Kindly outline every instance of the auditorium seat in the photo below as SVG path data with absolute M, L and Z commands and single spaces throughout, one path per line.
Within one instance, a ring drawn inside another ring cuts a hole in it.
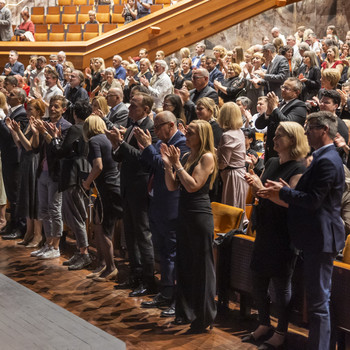
M 65 6 L 70 6 L 71 4 L 71 0 L 58 0 L 58 1 L 57 5 L 62 7 Z
M 31 18 L 30 18 L 34 24 L 44 24 L 45 22 L 45 8 L 43 7 L 32 7 L 31 12 Z
M 14 35 L 11 37 L 11 41 L 17 41 L 18 40 L 18 36 Z M 16 27 L 18 27 L 16 25 L 12 25 L 13 32 L 14 32 Z
M 60 7 L 58 6 L 54 6 L 56 7 L 48 7 L 47 9 L 46 20 L 46 24 L 59 24 L 60 22 Z
M 263 141 L 264 141 L 264 133 L 260 133 L 256 132 L 255 134 L 256 140 Z
M 99 34 L 99 25 L 97 24 L 85 24 L 84 27 L 83 35 L 83 39 L 84 41 L 89 40 L 93 38 L 98 36 Z
M 118 27 L 116 24 L 110 24 L 106 23 L 102 25 L 102 33 L 105 33 L 115 29 Z
M 96 6 L 96 18 L 99 23 L 110 23 L 110 5 L 98 5 L 100 6 Z
M 52 24 L 51 27 L 49 37 L 50 41 L 64 41 L 65 39 L 65 29 L 63 24 Z
M 122 5 L 114 5 L 112 12 L 111 23 L 115 23 L 119 25 L 120 25 L 124 24 L 125 20 L 123 16 L 121 14 L 123 10 L 124 6 Z
M 79 24 L 68 24 L 66 34 L 66 41 L 81 41 L 82 39 L 81 25 Z
M 93 10 L 93 6 L 91 5 L 82 5 L 79 7 L 78 16 L 78 22 L 79 24 L 83 24 L 89 20 L 89 17 L 88 12 L 91 10 Z
M 35 40 L 38 41 L 48 41 L 48 35 L 49 29 L 48 25 L 44 24 L 36 24 L 35 27 Z
M 170 0 L 169 0 L 155 0 L 154 4 L 169 4 L 170 6 L 171 2 Z
M 214 226 L 214 239 L 221 233 L 226 233 L 234 229 L 238 229 L 242 228 L 244 215 L 244 211 L 243 209 L 220 203 L 212 202 L 211 205 L 213 214 Z
M 76 6 L 64 6 L 63 9 L 62 16 L 61 21 L 62 19 L 62 24 L 77 24 L 77 13 Z
M 157 5 L 152 5 L 151 8 L 151 13 L 153 13 L 162 9 L 163 8 L 163 4 L 155 4 Z
M 94 0 L 73 0 L 73 5 L 79 6 L 82 5 L 89 5 L 89 4 L 93 5 L 94 4 Z

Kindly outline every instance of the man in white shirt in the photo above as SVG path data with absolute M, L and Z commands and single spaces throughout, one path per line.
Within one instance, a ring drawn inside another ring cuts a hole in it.
M 271 33 L 273 38 L 279 38 L 283 41 L 283 45 L 286 45 L 286 41 L 285 36 L 280 33 L 280 29 L 276 27 L 274 27 L 273 29 L 272 27 Z
M 29 78 L 30 84 L 30 89 L 29 96 L 33 98 L 35 98 L 35 91 L 43 95 L 45 90 L 46 83 L 45 74 L 46 58 L 43 56 L 39 56 L 36 63 L 36 69 L 32 70 Z
M 152 78 L 150 82 L 144 77 L 140 77 L 140 82 L 149 89 L 151 95 L 154 99 L 154 105 L 153 109 L 162 108 L 163 101 L 165 96 L 169 94 L 173 93 L 173 86 L 170 77 L 166 73 L 168 67 L 164 60 L 156 60 L 154 66 L 154 71 L 155 75 Z

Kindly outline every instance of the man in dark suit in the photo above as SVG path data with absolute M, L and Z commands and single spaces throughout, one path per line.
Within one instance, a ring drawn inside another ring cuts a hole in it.
M 2 74 L 3 75 L 9 76 L 10 75 L 15 75 L 17 74 L 23 76 L 24 74 L 24 65 L 20 62 L 18 60 L 18 55 L 17 51 L 13 50 L 11 50 L 9 54 L 9 62 L 5 64 L 4 70 Z
M 223 81 L 224 77 L 223 73 L 217 68 L 217 60 L 215 56 L 211 56 L 206 59 L 206 67 L 209 73 L 209 86 L 213 88 L 214 88 L 214 81 L 216 80 L 220 82 L 220 83 Z
M 149 171 L 144 168 L 139 160 L 141 153 L 136 139 L 134 135 L 135 127 L 149 131 L 152 136 L 152 142 L 155 143 L 156 139 L 154 132 L 153 122 L 148 116 L 152 109 L 153 99 L 148 95 L 139 93 L 134 95 L 130 102 L 129 113 L 129 117 L 133 123 L 125 132 L 123 137 L 119 129 L 115 128 L 106 133 L 112 144 L 113 150 L 113 157 L 116 161 L 121 162 L 121 167 L 120 171 L 121 179 L 121 195 L 123 199 L 123 203 L 124 217 L 123 216 L 126 243 L 129 257 L 131 271 L 130 282 L 129 286 L 120 286 L 121 288 L 130 287 L 134 290 L 128 296 L 134 297 L 151 294 L 155 293 L 154 268 L 154 254 L 148 215 L 148 199 L 147 186 L 149 175 Z
M 190 150 L 186 145 L 186 138 L 177 128 L 176 118 L 172 112 L 164 111 L 157 115 L 154 121 L 154 126 L 155 132 L 159 140 L 156 145 L 152 146 L 152 139 L 150 134 L 138 129 L 134 132 L 139 143 L 144 148 L 141 155 L 141 161 L 152 169 L 148 188 L 150 200 L 149 213 L 150 226 L 154 245 L 160 257 L 161 277 L 161 291 L 150 301 L 142 302 L 141 306 L 145 308 L 149 308 L 165 306 L 170 306 L 174 298 L 175 278 L 176 238 L 176 226 L 178 214 L 178 209 L 179 191 L 168 191 L 165 183 L 164 166 L 160 153 L 160 147 L 163 142 L 168 145 L 173 145 L 181 150 L 181 156 Z M 175 316 L 175 308 L 171 307 L 160 314 L 163 316 Z
M 316 349 L 320 350 L 329 349 L 331 327 L 330 322 L 329 302 L 334 258 L 345 245 L 345 238 L 344 225 L 341 218 L 341 203 L 345 179 L 342 161 L 332 142 L 337 133 L 337 119 L 335 115 L 329 112 L 321 111 L 308 115 L 305 130 L 310 146 L 314 148 L 313 161 L 303 175 L 294 189 L 289 188 L 285 183 L 270 182 L 262 195 L 271 199 L 278 198 L 289 204 L 288 215 L 288 223 L 292 240 L 296 248 L 303 251 L 304 263 L 304 279 L 309 317 L 309 330 L 308 349 Z
M 267 67 L 267 71 L 265 72 L 262 70 L 258 70 L 254 72 L 255 78 L 252 80 L 256 83 L 265 86 L 265 93 L 273 92 L 279 97 L 281 97 L 281 91 L 280 87 L 289 76 L 289 64 L 286 58 L 276 53 L 276 49 L 274 45 L 270 43 L 263 45 L 263 54 Z
M 108 92 L 106 96 L 107 102 L 111 108 L 109 113 L 107 114 L 106 118 L 111 124 L 108 123 L 108 128 L 111 129 L 114 125 L 117 129 L 121 126 L 126 127 L 128 122 L 128 117 L 129 111 L 127 107 L 123 102 L 123 91 L 119 88 L 111 88 Z
M 275 93 L 272 92 L 267 95 L 268 103 L 267 112 L 259 116 L 256 121 L 255 124 L 257 128 L 262 129 L 268 126 L 267 133 L 265 162 L 270 158 L 278 155 L 274 148 L 273 138 L 274 138 L 276 130 L 280 122 L 287 121 L 293 121 L 297 122 L 303 126 L 306 118 L 307 112 L 306 104 L 302 101 L 298 99 L 302 89 L 302 83 L 296 78 L 288 78 L 281 87 L 282 91 L 282 98 L 281 103 Z
M 188 124 L 193 120 L 197 119 L 196 112 L 196 103 L 200 98 L 204 97 L 208 97 L 214 100 L 215 103 L 218 104 L 218 95 L 217 91 L 209 86 L 209 73 L 206 69 L 200 68 L 193 71 L 192 78 L 194 89 L 188 91 L 185 86 L 180 90 L 174 91 L 179 94 L 184 104 L 184 108 L 187 121 Z
M 11 218 L 10 222 L 3 231 L 3 239 L 13 239 L 20 238 L 24 235 L 25 227 L 25 218 L 20 218 L 16 216 L 16 210 L 17 192 L 19 176 L 19 171 L 20 153 L 13 139 L 9 128 L 8 127 L 10 121 L 13 120 L 19 123 L 22 131 L 26 128 L 28 121 L 26 111 L 23 106 L 26 98 L 26 92 L 22 89 L 15 86 L 8 95 L 8 103 L 10 107 L 9 116 L 4 120 L 0 120 L 0 144 L 3 178 L 7 198 L 10 204 L 10 210 Z

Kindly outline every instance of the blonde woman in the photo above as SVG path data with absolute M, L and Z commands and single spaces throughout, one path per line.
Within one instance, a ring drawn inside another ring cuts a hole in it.
M 287 225 L 287 211 L 286 204 L 281 201 L 275 203 L 265 198 L 260 198 L 257 208 L 256 235 L 251 263 L 254 296 L 259 314 L 259 325 L 257 329 L 242 339 L 242 341 L 254 343 L 266 340 L 266 344 L 261 346 L 265 349 L 280 349 L 285 341 L 288 328 L 288 313 L 291 294 L 291 280 L 296 259 L 296 252 L 291 243 Z M 246 174 L 246 179 L 254 193 L 262 189 L 267 180 L 278 181 L 282 179 L 293 189 L 305 170 L 302 161 L 309 151 L 309 147 L 304 128 L 296 122 L 281 122 L 276 131 L 274 139 L 274 148 L 279 157 L 270 158 L 265 165 L 265 169 L 260 179 L 253 171 Z M 270 300 L 268 290 L 270 282 L 274 288 L 278 322 L 275 330 L 271 327 L 270 320 L 269 306 Z
M 92 106 L 92 113 L 101 117 L 105 117 L 109 112 L 109 107 L 108 107 L 106 98 L 103 96 L 96 96 L 98 97 L 94 97 L 91 102 Z
M 240 109 L 236 103 L 228 102 L 221 107 L 218 120 L 220 127 L 224 130 L 218 147 L 218 162 L 220 171 L 221 179 L 223 183 L 222 192 L 222 203 L 244 209 L 245 205 L 248 188 L 244 177 L 246 172 L 245 169 L 246 156 L 245 139 L 244 133 L 241 129 L 243 125 L 242 117 Z
M 89 190 L 94 181 L 99 194 L 94 205 L 94 229 L 98 258 L 98 265 L 95 271 L 89 275 L 87 277 L 99 282 L 115 279 L 118 272 L 114 262 L 112 238 L 114 225 L 116 220 L 121 217 L 122 213 L 121 205 L 119 172 L 117 164 L 112 158 L 112 146 L 105 134 L 106 128 L 104 121 L 100 117 L 92 115 L 85 120 L 83 127 L 84 138 L 89 141 L 89 152 L 88 159 L 92 166 L 91 171 L 83 183 L 84 189 Z
M 180 149 L 162 144 L 161 153 L 165 168 L 165 182 L 169 191 L 174 191 L 180 187 L 179 220 L 177 234 L 177 272 L 176 312 L 175 324 L 181 324 L 191 323 L 191 332 L 198 333 L 204 332 L 208 326 L 212 325 L 216 315 L 215 294 L 216 286 L 212 247 L 213 233 L 213 220 L 209 196 L 209 190 L 212 186 L 217 173 L 217 164 L 211 127 L 208 122 L 201 120 L 195 120 L 188 125 L 186 136 L 186 145 L 190 148 L 190 152 L 185 154 L 180 161 Z

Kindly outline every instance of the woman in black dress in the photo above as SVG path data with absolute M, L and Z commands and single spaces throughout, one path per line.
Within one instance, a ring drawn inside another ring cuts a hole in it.
M 96 281 L 104 281 L 115 278 L 118 272 L 114 263 L 112 237 L 115 221 L 122 216 L 120 189 L 120 176 L 117 164 L 112 158 L 112 146 L 105 134 L 106 127 L 104 121 L 99 117 L 93 115 L 86 119 L 83 126 L 84 138 L 89 141 L 89 152 L 88 159 L 92 166 L 91 171 L 85 181 L 83 181 L 83 186 L 85 190 L 89 190 L 92 183 L 95 181 L 96 187 L 98 191 L 98 196 L 94 204 L 94 230 L 96 241 L 96 245 L 99 259 L 97 268 L 89 277 Z
M 257 207 L 256 237 L 251 262 L 254 295 L 259 315 L 259 326 L 255 331 L 242 339 L 243 342 L 257 343 L 266 340 L 259 348 L 260 350 L 277 348 L 284 343 L 288 325 L 288 312 L 291 295 L 291 281 L 296 259 L 296 252 L 291 243 L 287 225 L 287 206 L 282 200 L 275 203 L 267 199 L 260 198 Z M 269 159 L 260 178 L 252 171 L 246 174 L 246 179 L 255 194 L 264 189 L 264 183 L 268 180 L 277 181 L 281 178 L 294 189 L 305 168 L 301 161 L 308 154 L 309 146 L 303 128 L 296 122 L 281 122 L 276 131 L 274 139 L 274 148 L 280 156 Z M 278 324 L 274 333 L 270 325 L 269 302 L 269 285 L 271 281 L 274 289 L 278 314 Z
M 213 236 L 213 217 L 208 193 L 217 173 L 217 162 L 214 147 L 212 129 L 208 122 L 201 120 L 195 120 L 188 125 L 186 136 L 186 145 L 192 150 L 180 160 L 180 150 L 172 146 L 168 147 L 163 143 L 161 147 L 161 153 L 165 168 L 165 179 L 168 190 L 173 191 L 180 187 L 179 218 L 177 233 L 177 254 L 176 258 L 177 278 L 176 313 L 175 324 L 191 323 L 191 332 L 201 333 L 205 331 L 207 327 L 212 325 L 216 315 L 215 295 L 216 285 L 212 246 Z
M 41 230 L 42 232 L 42 223 L 38 216 L 37 178 L 37 170 L 39 163 L 39 154 L 32 151 L 32 147 L 33 133 L 31 127 L 32 123 L 28 124 L 28 127 L 22 132 L 19 124 L 12 120 L 12 126 L 8 125 L 11 131 L 14 140 L 17 146 L 21 148 L 20 171 L 20 178 L 18 186 L 17 213 L 19 217 L 26 217 L 27 229 L 23 240 L 18 242 L 18 244 L 31 248 L 37 248 L 42 239 Z M 42 119 L 45 113 L 45 105 L 42 100 L 34 99 L 27 103 L 27 116 L 29 120 L 38 119 Z

